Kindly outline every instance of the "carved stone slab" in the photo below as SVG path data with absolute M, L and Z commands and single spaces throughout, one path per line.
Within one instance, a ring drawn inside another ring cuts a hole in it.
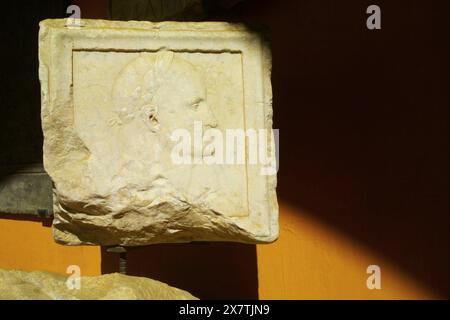
M 275 151 L 271 143 L 260 143 L 270 141 L 272 122 L 272 97 L 270 79 L 271 58 L 269 49 L 259 35 L 240 26 L 225 23 L 129 22 L 82 20 L 80 26 L 66 26 L 66 20 L 46 20 L 40 23 L 39 52 L 42 105 L 42 123 L 44 134 L 44 166 L 54 183 L 54 238 L 63 244 L 140 245 L 163 242 L 232 241 L 254 243 L 274 241 L 278 235 L 278 211 L 276 195 L 276 172 L 266 170 L 267 162 L 256 159 L 262 153 Z M 230 133 L 247 132 L 258 133 L 258 139 L 251 139 L 251 135 L 242 140 Z M 266 131 L 268 139 L 259 139 Z M 239 146 L 243 147 L 243 155 L 239 154 Z M 227 141 L 223 147 L 217 141 Z

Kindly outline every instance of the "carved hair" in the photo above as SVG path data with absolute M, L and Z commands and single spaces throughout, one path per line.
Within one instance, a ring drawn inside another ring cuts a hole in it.
M 155 54 L 147 53 L 141 53 L 140 56 L 128 64 L 120 73 L 113 85 L 112 93 L 113 105 L 116 116 L 108 121 L 110 125 L 119 125 L 130 121 L 139 115 L 147 123 L 149 123 L 151 130 L 156 131 L 159 125 L 157 118 L 158 108 L 155 98 L 159 89 L 164 83 L 166 79 L 173 61 L 175 57 L 173 51 L 161 51 Z

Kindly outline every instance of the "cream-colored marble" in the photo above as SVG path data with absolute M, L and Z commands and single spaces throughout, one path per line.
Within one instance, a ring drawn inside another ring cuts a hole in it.
M 264 164 L 250 162 L 250 147 L 247 141 L 243 163 L 209 163 L 225 151 L 214 144 L 206 147 L 212 138 L 206 133 L 215 131 L 226 136 L 228 129 L 272 129 L 272 97 L 270 81 L 271 58 L 268 47 L 258 34 L 247 30 L 243 26 L 217 22 L 193 23 L 166 22 L 162 23 L 81 20 L 81 27 L 66 26 L 66 20 L 46 20 L 40 23 L 39 52 L 42 104 L 42 125 L 44 133 L 44 167 L 54 181 L 54 238 L 63 244 L 140 245 L 163 242 L 228 241 L 255 243 L 274 241 L 278 235 L 278 211 L 276 195 L 276 175 L 261 175 Z M 175 142 L 172 135 L 181 129 L 192 137 L 193 147 L 184 150 L 192 163 L 178 164 L 172 157 L 180 140 Z
M 80 277 L 79 281 L 54 273 L 37 271 L 29 272 L 14 270 L 4 270 L 0 269 L 0 300 L 198 300 L 188 292 L 170 286 L 166 284 L 149 278 L 129 276 L 116 273 L 97 276 Z

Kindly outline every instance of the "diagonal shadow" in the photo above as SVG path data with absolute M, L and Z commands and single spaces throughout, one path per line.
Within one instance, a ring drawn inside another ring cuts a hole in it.
M 436 293 L 448 297 L 450 291 L 448 277 L 450 258 L 448 252 L 450 219 L 448 212 L 448 45 L 445 22 L 448 18 L 448 9 L 416 1 L 377 1 L 383 12 L 383 28 L 377 32 L 368 31 L 365 25 L 365 10 L 372 2 L 364 1 L 358 4 L 333 1 L 259 1 L 247 0 L 225 15 L 219 15 L 214 19 L 263 23 L 271 28 L 273 57 L 274 127 L 280 129 L 280 167 L 277 193 L 280 200 L 314 213 L 314 218 L 330 225 L 389 259 L 405 272 Z

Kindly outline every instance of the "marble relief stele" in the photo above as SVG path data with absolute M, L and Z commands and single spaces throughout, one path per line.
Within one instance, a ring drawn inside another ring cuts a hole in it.
M 54 183 L 54 209 L 53 233 L 56 242 L 72 245 L 87 244 L 132 246 L 166 242 L 215 241 L 232 241 L 248 243 L 272 242 L 278 237 L 278 209 L 276 195 L 276 172 L 262 174 L 264 163 L 253 161 L 253 142 L 247 138 L 241 145 L 244 152 L 239 162 L 238 146 L 231 151 L 212 140 L 220 138 L 227 143 L 228 132 L 245 132 L 249 129 L 272 133 L 272 97 L 270 81 L 271 57 L 267 45 L 257 33 L 247 30 L 244 26 L 217 22 L 190 23 L 170 22 L 157 23 L 81 20 L 81 26 L 67 26 L 63 19 L 41 21 L 39 36 L 39 75 L 41 86 L 42 124 L 44 135 L 44 166 Z M 266 143 L 263 151 L 273 152 L 273 144 Z M 226 162 L 230 153 L 234 163 Z

